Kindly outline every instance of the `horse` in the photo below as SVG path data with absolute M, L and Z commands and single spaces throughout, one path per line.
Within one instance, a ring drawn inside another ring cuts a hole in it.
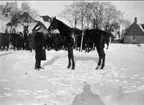
M 59 30 L 61 37 L 62 35 L 65 39 L 65 43 L 67 47 L 68 55 L 68 60 L 69 62 L 67 68 L 70 68 L 70 66 L 73 71 L 75 68 L 75 64 L 73 50 L 75 43 L 75 34 L 78 32 L 82 33 L 81 32 L 83 31 L 79 30 L 75 29 L 77 28 L 72 28 L 67 25 L 61 21 L 57 19 L 55 18 L 57 17 L 55 17 L 51 19 L 50 25 L 48 29 L 50 31 L 57 29 Z M 71 65 L 71 61 L 72 63 L 72 68 Z
M 87 29 L 83 31 L 75 28 L 72 28 L 67 25 L 61 21 L 57 19 L 55 18 L 57 17 L 55 17 L 51 19 L 51 21 L 50 25 L 48 29 L 50 31 L 57 29 L 58 29 L 61 35 L 61 36 L 65 36 L 67 40 L 68 54 L 68 58 L 69 62 L 67 68 L 70 68 L 71 64 L 71 60 L 72 62 L 72 70 L 76 69 L 75 68 L 75 65 L 73 51 L 73 47 L 75 42 L 76 34 L 80 34 L 84 33 L 84 39 L 89 39 L 95 44 L 98 54 L 99 58 L 98 63 L 96 67 L 96 70 L 100 69 L 98 68 L 103 69 L 105 66 L 105 57 L 104 46 L 106 42 L 107 46 L 107 50 L 109 46 L 109 39 L 111 35 L 108 33 L 99 29 Z
M 106 55 L 104 50 L 105 44 L 106 42 L 107 46 L 107 50 L 109 46 L 109 40 L 111 35 L 109 33 L 99 29 L 86 29 L 84 32 L 84 38 L 85 36 L 84 41 L 86 37 L 87 38 L 91 39 L 91 41 L 95 44 L 99 58 L 98 63 L 96 69 L 97 71 L 99 68 L 102 69 L 105 67 L 105 57 Z

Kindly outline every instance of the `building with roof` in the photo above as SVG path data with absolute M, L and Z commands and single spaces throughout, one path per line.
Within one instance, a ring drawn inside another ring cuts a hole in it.
M 144 42 L 144 30 L 141 25 L 137 24 L 137 18 L 134 18 L 134 21 L 132 25 L 125 31 L 124 36 L 124 43 L 140 43 Z
M 36 31 L 37 32 L 42 32 L 44 34 L 48 34 L 48 30 L 44 24 L 40 21 L 38 21 L 34 28 L 33 27 L 32 32 Z

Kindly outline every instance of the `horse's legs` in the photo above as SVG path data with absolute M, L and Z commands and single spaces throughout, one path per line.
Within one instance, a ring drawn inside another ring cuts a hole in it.
M 73 47 L 71 45 L 70 50 L 71 54 L 69 55 L 71 55 L 72 65 L 72 70 L 76 69 L 75 68 L 75 65 L 73 52 Z
M 102 65 L 100 69 L 103 69 L 105 65 L 105 53 L 103 48 L 101 52 L 102 56 Z
M 70 51 L 70 47 L 68 45 L 68 58 L 69 62 L 67 68 L 70 68 L 71 64 L 71 56 Z
M 16 47 L 15 49 L 15 45 L 13 45 L 14 51 L 15 51 Z
M 101 58 L 102 59 L 99 55 L 99 60 L 97 65 L 96 70 L 98 70 L 100 66 L 101 62 Z
M 72 62 L 72 69 L 74 70 L 75 69 L 75 65 L 73 53 L 73 49 L 72 46 L 68 46 L 68 57 L 69 63 L 67 68 L 70 68 L 71 64 L 71 60 Z
M 106 35 L 105 39 L 106 38 L 107 50 L 109 47 L 110 37 Z
M 101 64 L 102 57 L 101 56 L 101 49 L 100 48 L 96 46 L 99 58 L 98 63 L 96 69 L 97 70 L 98 70 Z
M 107 50 L 109 47 L 109 43 L 107 41 Z
M 7 52 L 9 48 L 9 43 L 8 41 L 6 47 L 7 45 L 7 50 L 6 48 Z
M 104 36 L 102 34 L 100 41 L 100 46 L 99 47 L 100 51 L 99 49 L 100 53 L 99 51 L 101 59 L 102 60 L 102 64 L 100 69 L 103 69 L 105 65 L 105 56 L 104 47 L 105 43 Z

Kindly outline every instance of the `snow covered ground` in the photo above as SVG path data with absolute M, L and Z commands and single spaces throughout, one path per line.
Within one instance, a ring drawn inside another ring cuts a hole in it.
M 67 52 L 63 51 L 54 51 L 54 50 L 46 52 L 47 56 L 47 60 L 42 62 L 42 66 L 46 69 L 38 71 L 34 69 L 35 59 L 35 52 L 23 51 L 15 51 L 11 50 L 7 51 L 1 51 L 0 54 L 0 105 L 144 105 L 144 44 L 139 46 L 132 44 L 111 44 L 108 50 L 105 49 L 106 55 L 106 65 L 103 71 L 95 70 L 97 64 L 98 58 L 96 50 L 88 53 L 74 51 L 75 58 L 76 64 L 76 70 L 67 69 L 68 60 L 67 57 Z M 87 92 L 90 88 L 85 88 L 85 82 L 90 86 L 91 92 Z M 100 104 L 100 100 L 102 101 Z

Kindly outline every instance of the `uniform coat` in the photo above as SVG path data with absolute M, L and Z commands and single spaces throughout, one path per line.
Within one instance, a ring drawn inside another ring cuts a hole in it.
M 45 38 L 43 34 L 44 33 L 37 32 L 34 38 L 35 40 L 35 53 L 36 51 L 35 59 L 38 60 L 46 60 L 46 54 L 45 49 L 46 47 L 45 42 Z
M 28 40 L 29 42 L 29 49 L 32 50 L 33 48 L 34 41 L 33 38 L 33 34 L 29 34 Z

